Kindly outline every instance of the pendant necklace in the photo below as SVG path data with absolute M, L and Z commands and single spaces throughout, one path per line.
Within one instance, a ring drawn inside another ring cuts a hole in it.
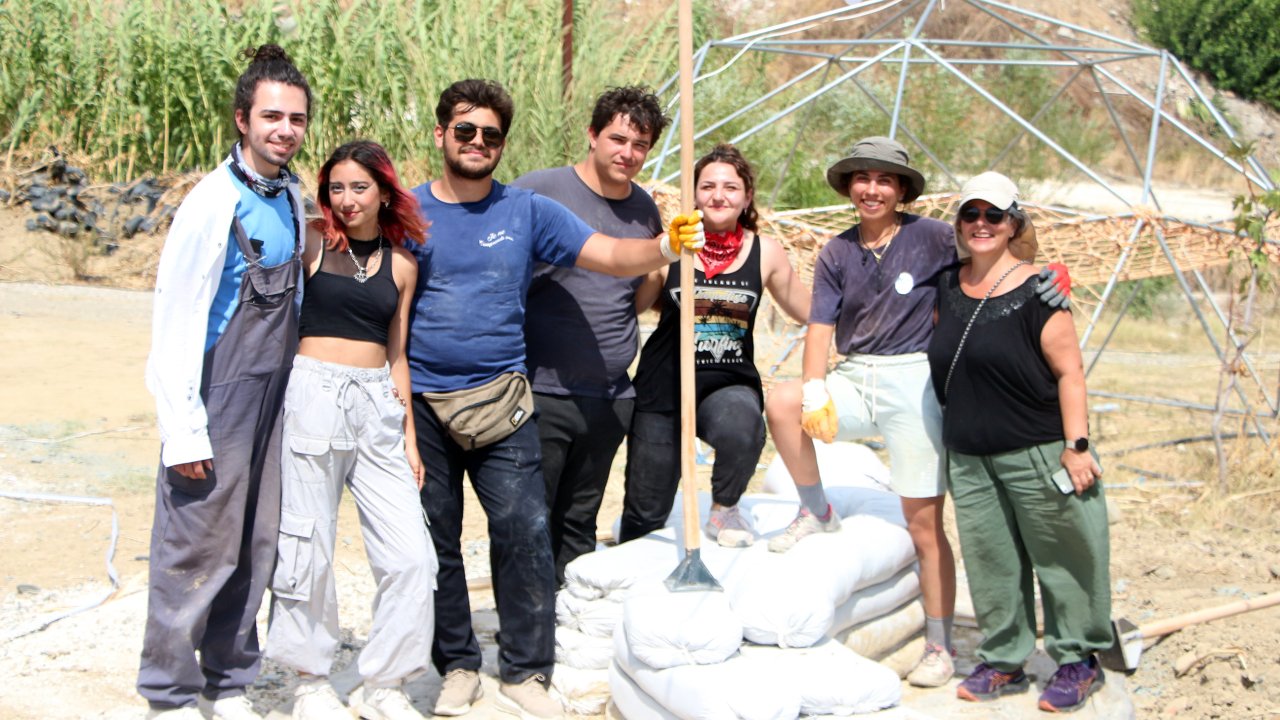
M 364 284 L 368 279 L 367 267 L 375 256 L 380 258 L 382 251 L 381 240 L 381 236 L 378 237 L 379 245 L 375 253 L 370 256 L 370 261 L 366 261 L 364 267 L 360 264 L 351 248 L 350 243 L 348 246 L 348 253 L 357 270 L 353 277 L 358 283 Z
M 873 258 L 877 264 L 879 264 L 895 238 L 901 226 L 900 221 L 894 223 L 893 229 L 888 239 L 883 245 L 878 248 L 870 247 L 861 236 L 861 232 L 859 232 L 859 241 L 862 246 Z

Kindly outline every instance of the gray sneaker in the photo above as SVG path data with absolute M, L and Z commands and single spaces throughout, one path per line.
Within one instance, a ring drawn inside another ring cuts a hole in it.
M 483 696 L 483 692 L 478 671 L 461 668 L 457 668 L 448 672 L 444 677 L 441 691 L 432 713 L 438 716 L 462 716 L 471 710 L 472 703 L 477 701 Z
M 514 715 L 524 720 L 557 720 L 563 717 L 563 706 L 550 696 L 546 688 L 547 678 L 539 674 L 535 674 L 516 684 L 501 683 L 496 706 L 500 711 Z
M 740 548 L 747 547 L 753 544 L 755 539 L 755 533 L 747 518 L 741 514 L 737 505 L 712 510 L 704 529 L 710 538 L 717 541 L 720 546 L 731 548 Z
M 788 551 L 804 538 L 812 534 L 836 532 L 841 528 L 839 516 L 829 504 L 830 517 L 825 521 L 820 520 L 806 508 L 802 506 L 796 517 L 783 533 L 770 539 L 768 549 L 772 552 L 784 553 Z

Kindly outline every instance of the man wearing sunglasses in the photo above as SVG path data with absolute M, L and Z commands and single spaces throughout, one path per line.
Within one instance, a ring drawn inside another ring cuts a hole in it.
M 434 664 L 446 679 L 433 713 L 460 716 L 482 695 L 479 679 L 481 652 L 472 627 L 461 545 L 464 472 L 468 475 L 488 519 L 494 591 L 500 623 L 497 708 L 525 719 L 560 718 L 563 708 L 546 693 L 554 662 L 555 578 L 538 431 L 522 406 L 478 435 L 459 437 L 461 411 L 451 414 L 436 411 L 457 398 L 483 393 L 496 384 L 504 392 L 474 405 L 505 404 L 508 386 L 526 387 L 524 327 L 526 296 L 536 263 L 581 268 L 623 277 L 638 276 L 678 259 L 681 248 L 693 252 L 702 246 L 701 226 L 696 215 L 674 219 L 669 234 L 644 242 L 603 236 L 551 199 L 495 181 L 491 176 L 501 159 L 514 110 L 510 95 L 494 81 L 473 79 L 456 82 L 443 92 L 436 109 L 435 143 L 445 159 L 442 177 L 413 190 L 431 226 L 429 240 L 413 249 L 420 265 L 408 346 L 417 441 L 427 477 L 421 496 L 440 563 L 435 600 Z
M 525 330 L 530 380 L 533 388 L 541 446 L 557 585 L 563 585 L 565 566 L 580 555 L 593 551 L 596 544 L 597 519 L 615 454 L 628 430 L 636 396 L 627 372 L 639 347 L 635 295 L 643 277 L 615 277 L 579 268 L 539 264 L 529 291 Z M 640 171 L 649 152 L 669 122 L 656 95 L 645 87 L 612 88 L 597 98 L 586 134 L 587 154 L 578 164 L 530 172 L 512 183 L 558 201 L 597 231 L 621 238 L 648 239 L 661 232 L 661 215 L 651 196 L 632 180 Z

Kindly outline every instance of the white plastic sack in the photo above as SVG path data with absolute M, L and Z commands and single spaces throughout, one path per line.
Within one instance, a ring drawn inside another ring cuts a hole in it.
M 555 663 L 585 670 L 602 670 L 607 668 L 613 657 L 613 643 L 611 637 L 593 637 L 564 626 L 557 626 L 555 634 Z
M 812 715 L 867 713 L 896 705 L 901 700 L 901 687 L 897 674 L 829 640 L 804 650 L 745 645 L 739 654 L 720 664 L 656 669 L 642 664 L 628 649 L 624 632 L 615 635 L 617 666 L 643 693 L 675 716 L 690 720 L 697 718 L 763 718 L 792 720 L 801 714 Z
M 622 604 L 608 598 L 586 599 L 566 590 L 562 590 L 557 593 L 556 604 L 557 625 L 572 629 L 594 637 L 605 638 L 611 637 L 613 629 L 622 618 Z
M 829 635 L 833 635 L 854 625 L 887 615 L 908 601 L 920 596 L 920 586 L 916 566 L 912 563 L 887 580 L 857 590 L 843 603 L 835 609 Z
M 611 663 L 608 671 L 611 699 L 619 714 L 626 720 L 678 720 L 676 716 L 638 687 L 634 681 L 621 670 L 617 663 Z
M 814 442 L 821 480 L 825 488 L 854 487 L 886 491 L 891 491 L 889 470 L 874 452 L 864 444 L 855 442 L 836 442 L 830 443 Z M 793 479 L 780 456 L 775 456 L 768 466 L 762 482 L 763 491 L 792 499 L 797 497 Z
M 925 615 L 922 602 L 913 600 L 888 614 L 846 629 L 835 635 L 835 639 L 846 647 L 865 657 L 879 661 L 888 656 L 901 646 L 921 633 L 925 624 Z
M 737 653 L 743 638 L 742 624 L 734 614 L 723 592 L 707 591 L 671 592 L 664 588 L 659 592 L 634 594 L 625 601 L 623 627 L 628 646 L 637 659 L 651 667 L 661 669 L 683 665 L 720 663 Z
M 610 697 L 610 687 L 608 669 L 585 670 L 557 664 L 552 674 L 551 684 L 566 709 L 573 713 L 584 715 L 598 715 L 604 712 Z

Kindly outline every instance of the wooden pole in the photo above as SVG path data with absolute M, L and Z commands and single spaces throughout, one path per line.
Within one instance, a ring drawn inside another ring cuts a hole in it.
M 696 492 L 696 418 L 694 352 L 694 264 L 692 255 L 685 254 L 680 263 L 680 347 L 681 469 L 682 473 L 684 536 L 686 553 L 699 548 L 700 535 Z M 692 66 L 692 13 L 691 0 L 679 0 L 679 55 L 681 212 L 686 215 L 694 210 L 694 110 Z

